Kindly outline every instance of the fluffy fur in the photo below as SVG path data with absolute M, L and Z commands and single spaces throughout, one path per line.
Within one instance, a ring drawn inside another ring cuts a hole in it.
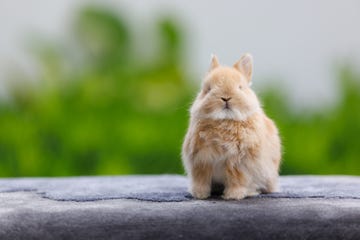
M 281 159 L 281 145 L 276 126 L 264 113 L 257 97 L 250 87 L 251 83 L 253 62 L 251 55 L 246 54 L 232 67 L 220 66 L 216 56 L 212 56 L 211 67 L 203 82 L 201 90 L 197 96 L 190 110 L 190 124 L 183 144 L 182 153 L 183 164 L 191 182 L 190 191 L 195 198 L 204 199 L 210 196 L 212 184 L 224 184 L 224 191 L 222 197 L 226 199 L 242 199 L 248 196 L 277 191 L 278 172 Z

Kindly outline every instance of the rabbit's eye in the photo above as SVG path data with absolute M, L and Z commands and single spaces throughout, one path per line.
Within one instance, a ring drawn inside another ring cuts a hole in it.
M 209 85 L 207 88 L 206 86 L 204 93 L 205 91 L 205 94 L 209 92 L 210 92 L 211 88 Z
M 242 85 L 239 85 L 239 89 L 243 89 Z

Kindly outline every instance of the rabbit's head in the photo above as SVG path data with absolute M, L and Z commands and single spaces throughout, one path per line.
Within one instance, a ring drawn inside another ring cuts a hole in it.
M 220 65 L 216 56 L 212 57 L 210 69 L 202 84 L 202 88 L 195 100 L 190 110 L 193 118 L 200 119 L 230 119 L 240 121 L 244 120 L 253 114 L 261 110 L 260 104 L 254 92 L 250 87 L 251 83 L 253 64 L 252 56 L 249 54 L 245 54 L 231 67 L 226 67 Z

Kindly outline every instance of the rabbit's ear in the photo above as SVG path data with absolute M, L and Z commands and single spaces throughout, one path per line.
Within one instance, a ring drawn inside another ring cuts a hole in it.
M 233 66 L 235 68 L 243 74 L 244 74 L 250 84 L 252 78 L 253 66 L 253 56 L 247 53 L 243 55 Z
M 212 54 L 211 57 L 211 62 L 209 70 L 209 72 L 216 68 L 220 66 L 219 61 L 216 55 Z

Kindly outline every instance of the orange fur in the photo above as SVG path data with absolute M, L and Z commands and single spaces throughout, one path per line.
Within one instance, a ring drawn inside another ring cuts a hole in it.
M 218 59 L 214 57 L 208 74 L 205 78 L 201 90 L 191 108 L 191 115 L 189 128 L 184 140 L 182 154 L 183 163 L 191 181 L 190 191 L 195 198 L 206 198 L 210 195 L 212 182 L 224 184 L 225 188 L 223 196 L 224 199 L 241 199 L 247 196 L 257 195 L 261 192 L 271 192 L 276 191 L 279 166 L 281 159 L 281 145 L 276 126 L 264 113 L 256 96 L 250 87 L 252 72 L 252 59 L 250 55 L 244 55 L 232 68 L 220 66 Z

